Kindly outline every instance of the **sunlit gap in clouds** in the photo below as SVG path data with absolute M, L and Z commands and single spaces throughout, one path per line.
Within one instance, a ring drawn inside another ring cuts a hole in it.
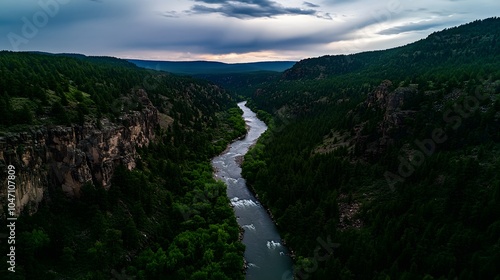
M 159 61 L 216 61 L 228 63 L 262 62 L 263 61 L 298 61 L 307 57 L 302 56 L 300 52 L 296 51 L 286 51 L 282 52 L 268 51 L 251 52 L 238 54 L 239 53 L 217 54 L 198 54 L 186 52 L 186 53 L 181 52 L 159 51 L 147 51 L 122 52 L 115 54 L 121 58 L 130 59 L 156 60 Z

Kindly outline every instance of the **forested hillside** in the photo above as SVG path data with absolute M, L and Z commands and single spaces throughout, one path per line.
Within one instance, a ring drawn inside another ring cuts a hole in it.
M 232 93 L 233 97 L 240 99 L 250 96 L 263 84 L 275 81 L 275 80 L 280 78 L 282 74 L 281 72 L 262 71 L 255 71 L 257 72 L 243 73 L 212 74 L 203 74 L 195 75 L 195 77 L 208 80 L 216 84 L 221 86 L 226 89 Z
M 74 198 L 67 197 L 54 178 L 36 178 L 49 183 L 44 190 L 44 198 L 35 214 L 22 213 L 16 223 L 16 273 L 9 273 L 10 279 L 165 279 L 166 275 L 171 279 L 243 279 L 243 246 L 239 240 L 239 229 L 226 193 L 225 185 L 213 179 L 209 159 L 224 150 L 229 141 L 245 133 L 245 126 L 239 110 L 226 91 L 215 85 L 204 81 L 139 68 L 126 61 L 112 58 L 71 55 L 56 56 L 47 54 L 0 52 L 0 144 L 4 145 L 7 138 L 12 141 L 43 127 L 90 127 L 97 131 L 113 123 L 119 124 L 125 120 L 124 116 L 132 112 L 142 112 L 144 103 L 135 93 L 144 91 L 160 113 L 154 141 L 147 147 L 137 148 L 139 154 L 134 171 L 120 165 L 114 172 L 109 189 L 97 184 L 97 180 L 88 181 Z M 5 171 L 8 164 L 14 165 L 19 173 L 28 171 L 19 169 L 27 164 L 23 147 L 15 151 L 4 151 L 0 164 Z M 2 251 L 8 252 L 7 242 L 1 242 Z M 5 253 L 1 259 L 6 271 L 7 257 Z M 45 169 L 57 168 L 55 163 Z M 2 201 L 1 207 L 6 210 L 7 205 Z M 76 148 L 67 146 L 67 151 Z
M 434 33 L 424 40 L 394 49 L 343 56 L 327 56 L 300 61 L 278 79 L 261 83 L 248 102 L 271 127 L 245 158 L 242 173 L 264 204 L 269 207 L 287 244 L 296 254 L 296 276 L 300 279 L 500 279 L 500 148 L 500 18 L 491 18 Z M 318 238 L 340 245 L 325 252 Z

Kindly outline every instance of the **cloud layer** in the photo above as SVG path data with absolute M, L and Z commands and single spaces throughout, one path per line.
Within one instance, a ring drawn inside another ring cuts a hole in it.
M 500 7 L 496 0 L 459 1 L 441 0 L 404 1 L 400 0 L 375 1 L 365 0 L 348 1 L 344 0 L 182 0 L 169 1 L 159 0 L 138 1 L 133 0 L 41 0 L 37 1 L 0 1 L 0 49 L 15 50 L 32 50 L 54 52 L 74 52 L 92 55 L 108 55 L 131 58 L 175 60 L 193 60 L 204 59 L 230 62 L 274 60 L 295 60 L 327 54 L 349 53 L 400 46 L 425 37 L 434 31 L 479 19 L 495 16 Z
M 241 0 L 237 1 L 231 0 L 196 0 L 194 1 L 204 3 L 192 6 L 188 12 L 198 14 L 205 14 L 218 13 L 227 17 L 232 17 L 241 19 L 245 19 L 267 17 L 273 17 L 283 15 L 315 15 L 319 12 L 310 8 L 316 8 L 320 6 L 308 2 L 304 5 L 308 7 L 307 9 L 296 7 L 286 7 L 274 1 L 266 0 Z M 215 7 L 208 6 L 204 4 L 215 4 Z

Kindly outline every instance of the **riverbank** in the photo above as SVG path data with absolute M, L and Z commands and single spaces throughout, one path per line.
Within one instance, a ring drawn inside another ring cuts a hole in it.
M 247 182 L 247 186 L 249 190 L 256 198 L 266 211 L 269 216 L 273 222 L 277 227 L 279 227 L 279 223 L 276 221 L 272 212 L 269 207 L 260 200 L 259 197 L 258 193 L 256 193 L 255 189 L 249 184 Z M 282 237 L 280 241 L 282 242 L 283 246 L 284 245 L 288 248 L 290 252 L 289 256 L 293 259 L 294 263 L 296 262 L 296 255 L 294 250 L 288 246 L 285 239 L 283 238 Z
M 280 279 L 293 269 L 292 254 L 286 246 L 286 241 L 281 238 L 278 231 L 271 212 L 262 205 L 252 191 L 245 184 L 246 180 L 241 176 L 241 164 L 250 147 L 254 145 L 259 137 L 267 130 L 267 126 L 261 121 L 256 116 L 250 109 L 239 103 L 238 105 L 244 112 L 243 116 L 247 125 L 247 134 L 237 139 L 225 149 L 224 153 L 211 160 L 215 178 L 222 181 L 227 185 L 227 195 L 232 205 L 240 228 L 239 237 L 245 248 L 243 268 L 246 272 L 246 280 Z

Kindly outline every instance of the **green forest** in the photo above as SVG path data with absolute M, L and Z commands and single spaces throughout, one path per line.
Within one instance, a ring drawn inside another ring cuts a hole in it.
M 500 18 L 490 18 L 434 33 L 425 39 L 396 49 L 350 55 L 327 56 L 300 61 L 275 80 L 251 84 L 256 90 L 247 96 L 249 104 L 270 127 L 258 143 L 244 158 L 243 175 L 261 200 L 272 212 L 282 236 L 295 254 L 295 277 L 299 279 L 500 279 L 500 77 Z M 339 245 L 326 256 L 319 252 L 318 237 Z
M 93 124 L 98 127 L 104 117 L 118 123 L 122 114 L 143 109 L 132 93 L 139 88 L 147 91 L 149 98 L 161 113 L 173 118 L 169 125 L 156 127 L 156 140 L 146 148 L 140 148 L 136 169 L 131 171 L 121 165 L 115 170 L 109 190 L 90 182 L 83 186 L 79 198 L 69 199 L 58 185 L 50 185 L 44 200 L 34 215 L 22 214 L 16 223 L 17 244 L 16 274 L 2 275 L 11 279 L 165 279 L 166 275 L 171 279 L 243 279 L 243 253 L 245 248 L 240 241 L 240 230 L 229 202 L 224 184 L 213 179 L 210 159 L 224 150 L 229 142 L 246 133 L 241 111 L 226 91 L 206 81 L 138 68 L 133 64 L 115 58 L 0 52 L 1 135 L 7 135 L 34 126 L 72 125 Z M 7 258 L 4 254 L 1 259 L 5 266 Z M 0 245 L 6 251 L 7 242 Z

